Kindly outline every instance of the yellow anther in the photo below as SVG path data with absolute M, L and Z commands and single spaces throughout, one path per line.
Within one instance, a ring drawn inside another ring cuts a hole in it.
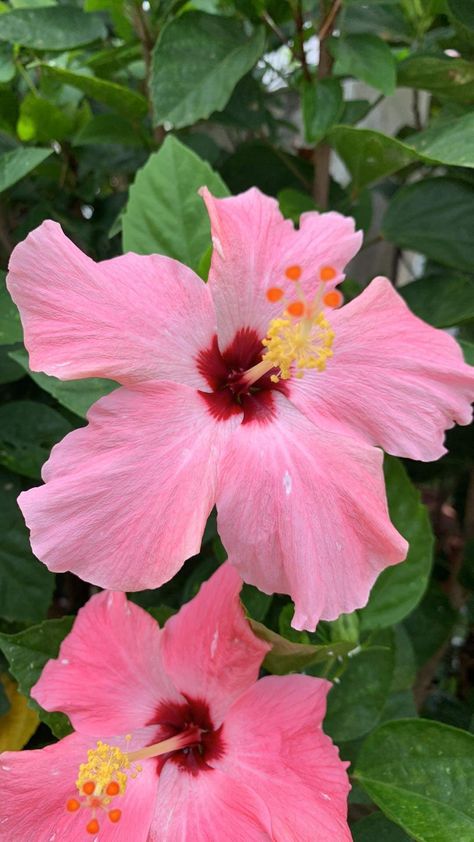
M 297 378 L 301 378 L 307 369 L 315 369 L 321 371 L 325 370 L 327 359 L 333 355 L 332 348 L 334 334 L 329 323 L 321 311 L 313 313 L 307 310 L 305 316 L 298 320 L 284 316 L 271 321 L 266 338 L 262 341 L 267 350 L 262 359 L 268 363 L 272 363 L 275 368 L 279 369 L 279 374 L 270 375 L 272 382 L 289 379 L 296 367 L 294 374 Z
M 87 763 L 80 764 L 78 777 L 76 785 L 80 793 L 87 792 L 87 785 L 91 783 L 95 785 L 93 793 L 96 797 L 104 794 L 111 782 L 115 782 L 119 789 L 115 794 L 123 795 L 126 788 L 128 773 L 132 771 L 129 757 L 117 747 L 98 741 L 96 748 L 87 750 Z

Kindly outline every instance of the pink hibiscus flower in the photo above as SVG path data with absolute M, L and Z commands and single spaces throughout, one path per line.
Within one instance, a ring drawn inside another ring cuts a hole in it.
M 376 278 L 356 300 L 337 310 L 343 269 L 362 243 L 352 220 L 333 212 L 303 214 L 299 230 L 281 216 L 276 201 L 253 189 L 241 195 L 219 200 L 202 190 L 210 214 L 214 249 L 208 285 L 189 269 L 171 258 L 129 254 L 96 264 L 75 247 L 53 221 L 45 222 L 15 249 L 10 262 L 9 289 L 21 312 L 31 367 L 65 379 L 98 376 L 119 380 L 123 387 L 97 402 L 88 413 L 89 426 L 72 432 L 54 449 L 42 475 L 46 484 L 22 494 L 19 502 L 29 526 L 34 553 L 53 571 L 70 571 L 99 586 L 122 590 L 152 589 L 171 579 L 186 558 L 198 553 L 208 512 L 217 504 L 219 532 L 231 561 L 245 580 L 266 592 L 290 593 L 295 603 L 294 627 L 314 629 L 319 618 L 330 620 L 365 604 L 379 571 L 404 559 L 408 545 L 388 521 L 380 446 L 392 454 L 430 461 L 443 455 L 443 430 L 470 421 L 474 378 L 453 338 L 414 317 L 386 278 Z
M 76 732 L 54 745 L 38 750 L 0 755 L 1 840 L 28 842 L 80 842 L 91 837 L 102 842 L 283 842 L 350 842 L 351 836 L 346 821 L 349 782 L 336 748 L 321 729 L 330 682 L 303 675 L 258 678 L 259 668 L 269 646 L 253 635 L 239 603 L 240 577 L 229 563 L 223 565 L 190 602 L 161 629 L 153 618 L 119 593 L 105 592 L 93 597 L 79 613 L 71 632 L 63 641 L 58 659 L 49 661 L 32 693 L 47 710 L 62 710 L 69 715 Z

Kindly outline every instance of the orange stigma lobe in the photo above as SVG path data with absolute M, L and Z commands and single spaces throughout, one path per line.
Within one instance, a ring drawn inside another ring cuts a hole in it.
M 108 815 L 109 819 L 112 823 L 116 823 L 120 820 L 121 816 L 121 810 L 119 809 L 113 809 L 109 811 Z
M 286 268 L 285 273 L 286 277 L 290 280 L 294 281 L 298 281 L 301 277 L 302 271 L 301 267 L 298 265 L 293 265 Z
M 90 835 L 95 834 L 99 832 L 99 822 L 95 818 L 90 820 L 86 826 L 86 830 Z
M 120 786 L 119 785 L 116 781 L 112 781 L 107 785 L 106 790 L 106 794 L 112 797 L 113 797 L 119 794 L 120 790 Z
M 324 305 L 331 308 L 335 308 L 339 306 L 343 303 L 343 297 L 341 293 L 337 290 L 332 290 L 334 291 L 329 292 L 324 295 L 323 300 Z
M 301 317 L 304 313 L 304 303 L 301 301 L 294 301 L 289 304 L 287 308 L 287 312 L 291 315 L 295 317 Z
M 266 295 L 268 300 L 272 303 L 278 302 L 283 296 L 283 290 L 277 287 L 272 287 L 267 290 Z
M 95 789 L 95 785 L 93 781 L 88 781 L 83 785 L 82 789 L 83 793 L 87 795 L 92 795 Z
M 331 281 L 336 277 L 337 273 L 334 267 L 330 266 L 323 266 L 320 271 L 320 280 L 324 282 Z
M 80 809 L 80 803 L 77 799 L 73 799 L 73 798 L 68 800 L 66 807 L 69 812 L 75 812 Z

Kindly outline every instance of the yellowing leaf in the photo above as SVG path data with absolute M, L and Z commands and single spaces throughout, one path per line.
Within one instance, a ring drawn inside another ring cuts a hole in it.
M 0 680 L 10 703 L 10 707 L 7 713 L 0 718 L 0 751 L 15 751 L 23 748 L 35 732 L 39 724 L 39 718 L 36 712 L 28 708 L 26 698 L 18 692 L 16 683 L 8 675 L 2 674 Z

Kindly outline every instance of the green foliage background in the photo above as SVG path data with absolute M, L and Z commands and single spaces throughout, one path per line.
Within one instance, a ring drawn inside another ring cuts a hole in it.
M 67 0 L 12 0 L 0 3 L 0 266 L 5 270 L 12 247 L 45 218 L 56 219 L 79 246 L 97 260 L 128 251 L 165 253 L 181 260 L 206 277 L 210 253 L 209 225 L 197 188 L 204 184 L 221 197 L 255 185 L 278 198 L 283 213 L 297 222 L 302 210 L 331 208 L 353 215 L 366 234 L 363 248 L 370 260 L 381 242 L 393 244 L 392 279 L 397 284 L 407 249 L 422 254 L 422 272 L 400 291 L 414 312 L 436 327 L 453 328 L 468 361 L 474 363 L 474 8 L 471 0 L 326 0 L 320 3 L 295 0 Z M 423 842 L 471 842 L 474 838 L 474 473 L 472 428 L 449 431 L 447 456 L 428 465 L 386 459 L 386 476 L 392 521 L 410 542 L 409 561 L 382 574 L 365 608 L 309 633 L 291 630 L 292 607 L 286 597 L 268 597 L 245 585 L 242 597 L 255 631 L 274 643 L 264 668 L 279 675 L 298 669 L 333 679 L 326 728 L 351 764 L 350 825 L 356 842 L 419 840 Z M 17 681 L 19 692 L 26 696 L 47 659 L 55 655 L 75 613 L 92 590 L 69 573 L 54 577 L 31 555 L 27 532 L 15 501 L 20 490 L 40 482 L 40 469 L 53 444 L 84 421 L 88 406 L 114 385 L 99 379 L 66 383 L 29 371 L 18 315 L 4 288 L 2 272 L 0 291 L 0 667 Z M 161 589 L 132 596 L 161 622 L 194 593 L 225 556 L 211 516 L 200 555 L 188 561 L 179 575 Z M 401 87 L 408 93 L 411 115 L 395 137 L 360 125 Z M 47 714 L 31 701 L 40 723 L 28 747 L 42 746 L 67 733 L 70 725 L 62 714 Z M 23 739 L 8 733 L 10 700 L 0 686 L 0 748 L 21 748 L 31 735 L 25 725 Z M 328 162 L 331 148 L 345 164 L 350 178 L 343 186 L 329 177 Z M 357 267 L 345 283 L 346 297 L 356 296 L 370 278 Z M 351 78 L 366 83 L 362 97 L 352 97 Z M 321 37 L 319 64 L 313 64 L 315 34 Z

